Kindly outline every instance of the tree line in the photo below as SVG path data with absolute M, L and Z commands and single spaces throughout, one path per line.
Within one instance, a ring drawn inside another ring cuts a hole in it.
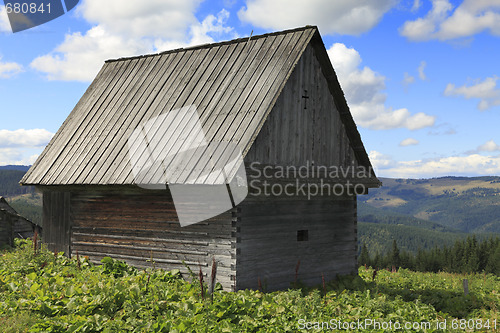
M 358 260 L 359 264 L 373 267 L 379 269 L 404 268 L 424 272 L 434 272 L 443 271 L 453 273 L 473 273 L 477 272 L 492 273 L 500 276 L 500 237 L 486 239 L 482 241 L 478 241 L 475 235 L 456 241 L 453 245 L 449 246 L 445 245 L 441 247 L 437 246 L 431 249 L 425 250 L 420 249 L 415 253 L 413 253 L 399 249 L 396 240 L 393 241 L 391 250 L 385 254 L 381 254 L 377 252 L 373 255 L 369 253 L 367 246 L 363 243 Z
M 34 188 L 30 186 L 20 186 L 19 182 L 24 175 L 26 171 L 14 170 L 0 170 L 0 196 L 8 196 L 6 197 L 14 196 L 31 193 L 34 193 Z

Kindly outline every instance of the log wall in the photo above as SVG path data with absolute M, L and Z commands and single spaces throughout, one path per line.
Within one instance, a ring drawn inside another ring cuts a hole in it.
M 136 194 L 72 193 L 71 200 L 72 225 L 71 242 L 71 254 L 76 256 L 76 251 L 82 256 L 88 256 L 97 263 L 105 256 L 124 261 L 137 267 L 154 267 L 166 269 L 179 269 L 184 276 L 189 278 L 185 262 L 196 274 L 201 266 L 204 276 L 210 274 L 212 258 L 215 258 L 218 264 L 217 273 L 217 281 L 221 283 L 225 290 L 234 290 L 235 245 L 233 212 L 229 211 L 206 221 L 181 228 L 177 218 L 172 198 L 167 191 L 149 192 Z

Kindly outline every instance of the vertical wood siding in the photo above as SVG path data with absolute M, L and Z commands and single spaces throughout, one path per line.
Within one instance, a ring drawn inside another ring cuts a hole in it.
M 12 245 L 13 241 L 13 222 L 12 215 L 8 212 L 4 210 L 0 210 L 0 246 L 5 245 Z
M 70 255 L 70 232 L 71 228 L 70 207 L 70 200 L 71 194 L 68 192 L 57 192 L 47 191 L 43 193 L 43 242 L 47 245 L 49 250 L 54 251 L 64 251 L 65 254 Z
M 330 166 L 357 166 L 357 161 L 345 128 L 328 87 L 328 83 L 321 70 L 321 66 L 316 57 L 313 46 L 308 45 L 283 90 L 253 145 L 244 159 L 249 162 L 256 161 L 264 164 L 290 166 L 300 166 L 314 161 L 315 165 Z M 308 96 L 307 100 L 301 96 Z
M 357 266 L 356 261 L 357 246 L 355 229 L 356 225 L 354 209 L 355 197 L 328 198 L 309 200 L 298 198 L 275 199 L 250 197 L 241 204 L 241 220 L 237 225 L 237 271 L 236 275 L 237 289 L 258 288 L 258 278 L 269 291 L 288 288 L 295 278 L 295 269 L 299 260 L 298 280 L 308 285 L 320 284 L 322 273 L 328 281 L 335 278 L 336 274 L 347 274 L 355 272 Z M 308 241 L 297 241 L 298 230 L 308 230 Z

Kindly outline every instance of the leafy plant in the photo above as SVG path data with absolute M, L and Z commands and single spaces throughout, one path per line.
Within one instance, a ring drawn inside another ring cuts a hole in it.
M 35 256 L 30 242 L 21 241 L 14 250 L 2 252 L 0 259 L 0 322 L 3 331 L 10 332 L 292 332 L 300 331 L 299 320 L 328 322 L 332 319 L 348 322 L 367 319 L 407 322 L 484 318 L 498 321 L 498 305 L 500 301 L 500 277 L 488 274 L 463 275 L 440 273 L 417 273 L 407 270 L 400 270 L 394 273 L 384 270 L 379 271 L 372 282 L 373 270 L 360 268 L 358 275 L 342 276 L 313 288 L 304 287 L 271 293 L 249 290 L 234 292 L 222 291 L 219 284 L 213 292 L 213 302 L 201 298 L 199 279 L 194 279 L 192 283 L 185 281 L 178 270 L 168 271 L 157 269 L 140 270 L 111 258 L 103 258 L 101 266 L 94 265 L 86 258 L 82 259 L 79 267 L 76 259 L 69 259 L 61 253 L 54 254 L 42 248 Z M 469 279 L 470 294 L 464 297 L 462 287 L 462 278 Z

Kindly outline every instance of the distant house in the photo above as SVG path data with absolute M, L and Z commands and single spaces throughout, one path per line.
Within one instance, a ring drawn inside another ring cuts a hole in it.
M 317 28 L 308 27 L 142 56 L 107 61 L 90 86 L 39 158 L 21 181 L 22 185 L 33 185 L 43 192 L 44 242 L 53 250 L 89 256 L 95 262 L 108 255 L 140 267 L 155 266 L 186 271 L 185 264 L 208 275 L 213 257 L 218 262 L 217 279 L 227 290 L 258 288 L 259 282 L 269 290 L 286 288 L 296 279 L 307 284 L 321 283 L 322 274 L 326 279 L 357 271 L 357 245 L 356 196 L 381 185 L 375 175 Z M 217 162 L 236 151 L 241 148 L 247 183 L 235 161 L 233 169 L 219 168 Z M 345 170 L 364 169 L 366 173 L 315 174 L 314 167 Z M 207 217 L 202 222 L 183 227 L 179 224 L 189 213 Z M 281 171 L 305 170 L 304 172 L 284 175 Z M 176 200 L 180 192 L 185 194 L 182 205 Z M 228 199 L 217 203 L 223 192 Z M 326 190 L 320 195 L 311 192 L 317 189 Z M 220 207 L 227 207 L 211 218 Z
M 14 238 L 28 238 L 33 237 L 36 226 L 35 224 L 21 216 L 10 206 L 4 198 L 0 196 L 0 246 L 6 244 L 12 246 Z

